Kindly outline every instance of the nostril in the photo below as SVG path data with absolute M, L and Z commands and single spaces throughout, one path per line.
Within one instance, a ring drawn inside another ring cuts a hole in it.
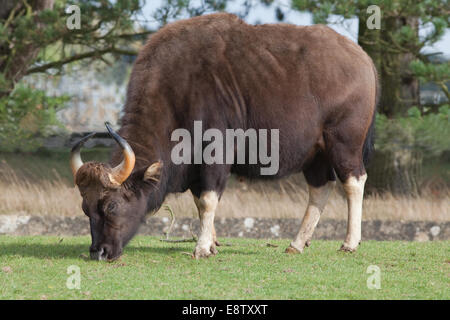
M 106 260 L 107 253 L 105 248 L 103 247 L 101 247 L 97 250 L 90 250 L 90 256 L 92 260 Z
M 108 255 L 108 251 L 106 247 L 107 246 L 101 246 L 98 252 L 98 260 L 107 260 Z

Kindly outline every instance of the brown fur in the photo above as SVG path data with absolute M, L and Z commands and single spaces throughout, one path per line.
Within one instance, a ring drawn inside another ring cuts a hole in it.
M 203 129 L 216 128 L 223 131 L 228 128 L 280 129 L 280 169 L 275 178 L 302 171 L 310 185 L 320 186 L 335 178 L 335 172 L 342 181 L 352 175 L 358 177 L 365 173 L 363 158 L 372 144 L 370 128 L 375 113 L 377 90 L 377 74 L 370 57 L 355 43 L 325 26 L 294 26 L 285 24 L 250 26 L 232 14 L 219 13 L 171 23 L 152 36 L 140 53 L 133 68 L 128 88 L 126 105 L 119 134 L 128 141 L 136 155 L 135 171 L 121 187 L 134 190 L 138 199 L 142 194 L 148 205 L 137 216 L 141 217 L 148 210 L 157 210 L 168 193 L 190 189 L 197 198 L 202 191 L 215 190 L 219 195 L 223 192 L 229 172 L 250 177 L 259 177 L 260 165 L 173 165 L 170 159 L 171 148 L 177 143 L 170 141 L 171 132 L 179 127 L 192 130 L 194 120 L 203 120 Z M 142 182 L 145 171 L 151 164 L 161 160 L 164 164 L 158 183 Z M 89 174 L 81 173 L 76 177 L 80 187 L 95 176 L 105 177 L 99 167 Z M 121 162 L 122 151 L 118 148 L 112 157 L 112 166 Z

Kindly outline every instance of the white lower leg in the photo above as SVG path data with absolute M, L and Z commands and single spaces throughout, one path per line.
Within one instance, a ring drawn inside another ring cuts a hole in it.
M 367 173 L 358 178 L 354 177 L 350 177 L 343 185 L 345 191 L 347 196 L 348 210 L 348 218 L 347 233 L 345 241 L 341 249 L 348 251 L 355 251 L 358 245 L 361 240 L 361 231 L 362 209 L 364 189 L 365 182 L 367 178 Z
M 200 235 L 194 252 L 194 256 L 197 257 L 208 256 L 212 254 L 216 254 L 214 234 L 215 234 L 214 225 L 214 221 L 215 211 L 217 207 L 218 201 L 218 196 L 216 192 L 212 191 L 207 191 L 209 192 L 204 192 L 200 195 L 200 199 L 196 199 L 196 203 L 199 210 L 200 224 Z
M 327 184 L 321 187 L 317 188 L 308 185 L 309 191 L 309 200 L 307 208 L 303 219 L 301 225 L 300 229 L 294 241 L 289 246 L 293 248 L 300 252 L 302 252 L 304 248 L 307 243 L 311 238 L 319 220 L 325 206 L 327 202 L 328 198 L 336 183 L 335 181 L 329 181 Z

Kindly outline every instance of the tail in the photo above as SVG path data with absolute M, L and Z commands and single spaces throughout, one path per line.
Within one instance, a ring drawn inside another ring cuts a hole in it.
M 376 86 L 376 90 L 375 103 L 374 110 L 370 126 L 366 135 L 363 147 L 363 162 L 365 167 L 367 167 L 369 163 L 375 149 L 374 147 L 375 137 L 375 120 L 377 108 L 379 101 L 381 92 L 378 74 L 376 67 L 373 64 L 373 69 L 375 77 Z

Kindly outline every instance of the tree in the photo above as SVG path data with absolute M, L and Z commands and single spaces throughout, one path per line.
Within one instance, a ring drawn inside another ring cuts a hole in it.
M 382 90 L 381 101 L 379 111 L 390 117 L 397 115 L 404 115 L 410 107 L 420 105 L 419 94 L 419 76 L 434 82 L 436 73 L 432 71 L 433 67 L 428 67 L 431 63 L 429 57 L 437 53 L 425 54 L 422 49 L 426 46 L 431 45 L 440 39 L 448 26 L 449 17 L 448 0 L 427 0 L 423 1 L 405 0 L 364 0 L 358 1 L 336 0 L 293 0 L 292 5 L 294 9 L 312 11 L 315 23 L 326 23 L 331 14 L 339 15 L 345 18 L 358 17 L 359 23 L 358 42 L 374 61 L 380 74 Z M 369 29 L 366 22 L 372 13 L 367 8 L 372 5 L 376 5 L 380 8 L 381 16 L 381 29 Z M 448 92 L 448 88 L 442 78 L 448 78 L 448 74 L 438 79 L 441 89 Z M 427 34 L 423 37 L 419 36 L 419 29 L 428 30 Z M 425 67 L 418 67 L 419 63 Z M 448 66 L 442 70 L 448 70 Z
M 105 59 L 106 54 L 115 56 L 122 55 L 135 55 L 137 51 L 128 49 L 130 40 L 144 38 L 153 31 L 136 25 L 134 19 L 141 9 L 144 3 L 139 0 L 118 0 L 114 1 L 106 0 L 80 0 L 75 2 L 63 0 L 3 0 L 0 12 L 0 92 L 4 95 L 10 93 L 16 83 L 26 75 L 38 72 L 44 72 L 51 69 L 60 69 L 63 65 L 84 59 Z M 65 11 L 72 3 L 76 4 L 80 10 L 79 16 L 81 28 L 72 29 L 68 27 L 67 21 L 71 15 Z
M 25 76 L 33 73 L 46 72 L 54 74 L 63 71 L 63 66 L 82 60 L 107 62 L 122 55 L 137 55 L 132 45 L 136 40 L 143 39 L 152 32 L 134 21 L 145 2 L 138 0 L 80 0 L 76 1 L 58 0 L 2 0 L 0 7 L 0 149 L 5 151 L 32 151 L 42 145 L 45 137 L 53 132 L 47 129 L 58 126 L 56 111 L 62 108 L 69 97 L 47 97 L 44 91 L 33 89 L 18 83 Z M 65 12 L 72 4 L 75 9 L 71 12 Z M 79 23 L 68 23 L 73 18 Z
M 145 23 L 150 21 L 142 15 L 142 9 L 145 4 L 145 0 L 79 0 L 75 1 L 63 0 L 3 0 L 0 9 L 0 96 L 9 94 L 19 80 L 29 74 L 54 70 L 60 70 L 65 65 L 81 60 L 102 60 L 106 62 L 108 58 L 116 58 L 122 55 L 136 56 L 138 48 L 132 46 L 136 40 L 144 40 L 154 31 L 147 28 Z M 205 0 L 200 2 L 189 0 L 165 0 L 161 7 L 157 9 L 151 20 L 158 22 L 160 26 L 181 17 L 201 15 L 213 11 L 220 11 L 226 8 L 227 0 Z M 79 11 L 80 28 L 69 28 L 68 20 Z M 247 0 L 243 2 L 244 12 L 241 16 L 246 15 L 251 8 L 252 2 Z M 65 11 L 75 4 L 80 10 L 72 13 Z
M 430 81 L 436 84 L 444 93 L 448 101 L 450 101 L 450 93 L 447 84 L 450 80 L 450 65 L 449 61 L 437 63 L 425 63 L 419 60 L 414 60 L 410 66 L 416 76 L 423 82 Z
M 148 28 L 148 22 L 157 22 L 157 26 L 161 26 L 173 20 L 225 9 L 227 0 L 204 0 L 200 2 L 192 0 L 165 0 L 152 17 L 145 17 L 142 11 L 146 0 L 1 0 L 0 9 L 0 150 L 31 150 L 42 142 L 46 132 L 45 128 L 57 124 L 55 113 L 67 101 L 67 97 L 46 97 L 44 92 L 16 84 L 26 76 L 35 73 L 61 74 L 70 71 L 70 66 L 80 61 L 87 62 L 101 61 L 110 64 L 116 59 L 124 55 L 134 57 L 143 41 L 154 31 Z M 243 7 L 248 10 L 251 6 L 251 1 L 245 1 Z

